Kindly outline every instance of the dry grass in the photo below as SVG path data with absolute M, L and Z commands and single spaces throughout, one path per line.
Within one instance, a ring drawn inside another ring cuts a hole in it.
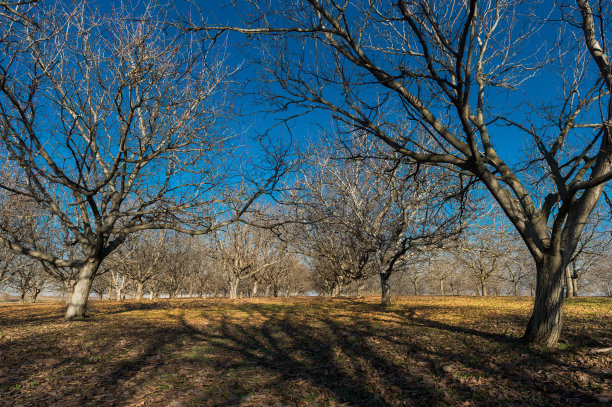
M 612 400 L 612 355 L 589 353 L 590 348 L 612 346 L 612 299 L 579 298 L 565 303 L 566 319 L 563 337 L 557 350 L 526 349 L 517 341 L 526 325 L 531 306 L 529 298 L 414 297 L 397 299 L 392 307 L 382 309 L 373 297 L 361 300 L 305 298 L 294 299 L 218 300 L 185 300 L 146 302 L 92 302 L 91 319 L 68 323 L 63 321 L 61 304 L 0 305 L 0 405 L 65 406 L 215 406 L 219 405 L 262 406 L 421 406 L 476 406 L 545 405 L 574 406 L 603 405 Z

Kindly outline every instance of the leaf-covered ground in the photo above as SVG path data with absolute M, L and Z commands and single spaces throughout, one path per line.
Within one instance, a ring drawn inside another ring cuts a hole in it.
M 397 299 L 392 307 L 382 309 L 373 297 L 364 300 L 303 298 L 299 299 L 213 300 L 162 300 L 155 302 L 91 302 L 91 318 L 85 321 L 63 322 L 61 304 L 0 305 L 0 406 L 222 406 L 549 406 L 598 406 L 612 403 L 612 353 L 591 354 L 590 349 L 612 346 L 612 299 L 581 298 L 566 302 L 564 334 L 557 350 L 527 349 L 517 342 L 526 324 L 532 303 L 528 298 L 466 298 L 417 297 Z

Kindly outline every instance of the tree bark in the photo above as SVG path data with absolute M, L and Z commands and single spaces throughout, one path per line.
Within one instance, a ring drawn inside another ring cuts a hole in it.
M 158 298 L 158 294 L 159 295 L 156 289 L 150 289 L 149 292 L 150 296 L 150 300 L 152 301 Z
M 548 255 L 540 262 L 536 265 L 537 269 L 537 276 L 534 305 L 533 311 L 525 333 L 523 337 L 523 341 L 529 344 L 538 345 L 549 347 L 553 346 L 557 343 L 560 336 L 562 321 L 563 290 L 564 286 L 565 268 L 561 254 Z
M 445 296 L 444 285 L 444 279 L 439 279 L 440 285 L 440 294 L 441 296 Z
M 254 280 L 253 288 L 252 293 L 252 297 L 256 297 L 258 292 L 258 281 L 256 280 Z
M 576 264 L 574 262 L 573 267 L 573 269 L 571 275 L 571 285 L 573 296 L 576 297 L 578 296 L 577 286 L 578 276 L 576 268 Z
M 480 289 L 481 295 L 482 296 L 487 296 L 486 284 L 484 279 L 480 279 L 481 291 Z
M 136 300 L 141 300 L 143 299 L 143 295 L 144 285 L 142 282 L 137 282 L 136 287 Z
M 65 320 L 71 320 L 85 317 L 86 313 L 87 303 L 91 288 L 92 283 L 96 273 L 101 263 L 101 260 L 95 259 L 91 259 L 83 265 L 79 271 L 78 279 L 74 287 L 73 293 L 65 315 Z
M 66 295 L 65 302 L 66 304 L 70 304 L 76 283 L 76 280 L 65 280 L 64 283 L 66 290 Z
M 238 292 L 237 292 L 240 279 L 234 276 L 230 279 L 230 285 L 229 298 L 232 299 L 236 299 L 237 297 Z
M 570 265 L 568 265 L 565 269 L 566 290 L 565 294 L 566 298 L 571 298 L 574 296 L 574 292 L 572 278 L 572 274 L 570 269 Z
M 389 281 L 390 273 L 388 273 L 382 272 L 384 273 L 380 273 L 381 289 L 381 305 L 386 306 L 390 305 L 391 303 L 391 286 Z
M 365 283 L 364 279 L 360 279 L 357 283 L 357 296 L 358 298 L 362 298 L 363 297 L 363 293 L 365 289 Z
M 518 296 L 518 281 L 514 281 L 513 284 L 513 294 L 514 296 Z

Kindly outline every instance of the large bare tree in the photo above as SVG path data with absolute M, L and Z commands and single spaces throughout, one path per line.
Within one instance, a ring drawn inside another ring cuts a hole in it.
M 538 273 L 533 312 L 524 335 L 525 342 L 549 346 L 556 344 L 561 331 L 564 275 L 585 224 L 612 174 L 611 94 L 612 71 L 607 43 L 611 20 L 609 2 L 583 0 L 558 2 L 543 11 L 531 3 L 514 0 L 478 1 L 401 0 L 393 2 L 362 1 L 304 0 L 271 5 L 267 2 L 253 0 L 236 3 L 249 24 L 235 29 L 260 40 L 262 53 L 268 56 L 263 66 L 277 85 L 266 89 L 278 109 L 325 108 L 350 129 L 365 131 L 415 162 L 446 167 L 475 176 L 486 187 L 520 235 L 534 259 Z M 515 136 L 517 145 L 525 144 L 530 150 L 521 166 L 497 146 L 497 140 Z M 210 33 L 232 27 L 199 27 L 184 25 L 187 29 Z M 535 85 L 547 86 L 537 95 L 526 90 Z M 424 136 L 429 142 L 421 145 Z
M 123 243 L 129 234 L 143 230 L 170 228 L 195 234 L 204 233 L 238 219 L 253 201 L 271 185 L 280 167 L 270 168 L 271 178 L 261 183 L 240 181 L 240 174 L 231 169 L 236 166 L 234 135 L 223 123 L 229 111 L 225 84 L 232 73 L 214 51 L 198 39 L 170 29 L 161 22 L 160 7 L 144 5 L 138 15 L 130 15 L 121 10 L 101 14 L 84 1 L 68 5 L 44 3 L 34 6 L 13 5 L 9 13 L 0 13 L 0 40 L 3 50 L 0 56 L 0 157 L 5 167 L 15 168 L 22 182 L 17 184 L 4 177 L 0 181 L 3 195 L 24 197 L 35 204 L 37 210 L 49 214 L 68 234 L 70 251 L 57 247 L 39 250 L 10 235 L 0 234 L 0 242 L 8 248 L 60 268 L 78 270 L 78 276 L 66 314 L 67 320 L 84 316 L 91 285 L 103 260 Z

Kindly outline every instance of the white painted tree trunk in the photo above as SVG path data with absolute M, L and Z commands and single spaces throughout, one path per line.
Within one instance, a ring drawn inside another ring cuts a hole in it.
M 566 298 L 570 298 L 574 297 L 574 287 L 572 279 L 572 274 L 570 265 L 568 265 L 565 269 L 566 290 Z
M 135 299 L 138 300 L 142 300 L 143 298 L 144 284 L 141 282 L 137 282 L 136 285 L 136 290 Z
M 85 264 L 80 270 L 76 284 L 75 284 L 73 293 L 65 315 L 65 320 L 71 320 L 86 317 L 87 303 L 89 296 L 92 283 L 96 273 L 100 265 L 101 261 L 99 260 L 92 259 Z
M 238 287 L 240 279 L 234 276 L 230 279 L 230 286 L 229 295 L 230 299 L 236 299 L 238 295 Z

